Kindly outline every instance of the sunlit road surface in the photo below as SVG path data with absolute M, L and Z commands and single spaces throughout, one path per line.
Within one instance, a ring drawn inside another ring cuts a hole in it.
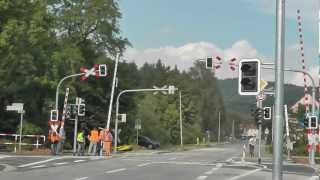
M 129 153 L 115 155 L 111 158 L 89 157 L 58 156 L 54 157 L 50 156 L 46 157 L 40 156 L 38 157 L 18 156 L 0 156 L 0 180 L 55 180 L 59 179 L 64 180 L 85 180 L 83 179 L 93 180 L 192 180 L 271 180 L 272 168 L 271 160 L 264 160 L 261 166 L 249 159 L 245 162 L 240 162 L 241 146 L 238 144 L 234 145 L 226 144 L 203 149 L 181 152 L 159 152 Z M 308 166 L 284 162 L 284 180 L 313 180 L 317 179 L 314 170 Z

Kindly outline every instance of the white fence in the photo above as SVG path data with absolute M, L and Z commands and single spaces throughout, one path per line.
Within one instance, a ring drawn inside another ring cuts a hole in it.
M 46 136 L 44 135 L 22 135 L 22 138 L 26 137 L 24 138 L 32 139 L 32 143 L 27 143 L 21 142 L 21 145 L 24 146 L 35 146 L 37 150 L 40 147 L 38 146 L 43 146 L 45 144 L 46 140 Z M 0 144 L 7 145 L 14 145 L 14 152 L 17 152 L 17 145 L 19 145 L 19 139 L 20 135 L 18 134 L 8 134 L 0 133 L 0 138 L 5 138 L 6 140 L 6 142 L 1 142 L 1 140 L 0 139 Z

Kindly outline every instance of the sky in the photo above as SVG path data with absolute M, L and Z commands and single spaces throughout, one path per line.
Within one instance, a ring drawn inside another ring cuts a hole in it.
M 186 70 L 190 68 L 196 60 L 211 56 L 220 56 L 223 60 L 223 64 L 221 69 L 216 70 L 216 76 L 221 79 L 237 77 L 237 72 L 229 70 L 228 61 L 232 58 L 236 57 L 238 61 L 244 58 L 258 58 L 263 62 L 274 62 L 275 36 L 275 22 L 276 18 L 275 13 L 275 0 L 159 0 L 119 0 L 119 4 L 122 15 L 120 22 L 120 27 L 122 36 L 127 37 L 133 46 L 127 48 L 123 58 L 135 62 L 140 66 L 146 62 L 153 63 L 160 59 L 168 66 L 172 66 L 177 65 L 180 70 Z M 286 0 L 286 16 L 285 35 L 286 41 L 285 66 L 296 69 L 302 69 L 299 43 L 297 19 L 297 10 L 300 9 L 302 17 L 303 35 L 307 71 L 311 73 L 318 83 L 318 11 L 320 0 Z M 295 73 L 285 73 L 285 81 L 292 84 L 303 85 L 303 75 Z M 262 78 L 269 81 L 274 79 L 274 73 L 269 70 L 262 73 Z

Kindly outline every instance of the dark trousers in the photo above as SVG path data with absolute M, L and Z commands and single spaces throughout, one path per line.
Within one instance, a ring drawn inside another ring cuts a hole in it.
M 57 155 L 58 153 L 58 141 L 54 141 L 56 142 L 51 142 L 51 151 L 52 155 Z

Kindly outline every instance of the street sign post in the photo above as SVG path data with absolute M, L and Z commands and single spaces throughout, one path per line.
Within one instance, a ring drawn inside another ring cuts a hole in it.
M 20 114 L 20 130 L 19 135 L 20 133 L 19 138 L 19 150 L 21 153 L 22 137 L 23 121 L 23 115 L 25 112 L 23 108 L 24 104 L 22 103 L 13 103 L 9 106 L 6 106 L 6 110 L 9 111 L 18 111 L 16 112 Z

